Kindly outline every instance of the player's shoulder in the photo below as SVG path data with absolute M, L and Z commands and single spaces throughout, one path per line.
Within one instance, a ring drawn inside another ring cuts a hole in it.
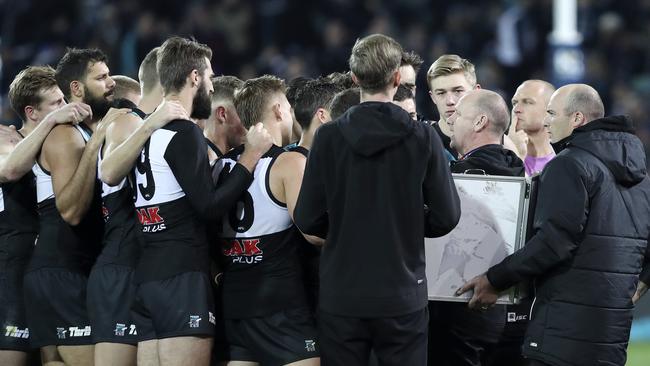
M 277 170 L 290 172 L 303 171 L 306 163 L 306 156 L 296 151 L 284 151 L 282 148 L 282 151 L 275 151 L 275 154 L 269 155 L 275 159 L 275 160 L 272 166 L 273 170 Z
M 185 132 L 199 130 L 200 132 L 200 129 L 193 121 L 185 119 L 174 119 L 166 124 L 166 125 L 160 129 L 168 130 L 178 132 Z
M 130 112 L 119 117 L 114 121 L 107 127 L 107 136 L 111 135 L 111 133 L 118 133 L 123 132 L 129 134 L 139 127 L 142 123 L 143 119 L 138 115 L 134 113 Z
M 59 142 L 63 141 L 73 143 L 77 142 L 84 143 L 84 139 L 82 134 L 79 130 L 80 127 L 72 124 L 56 124 L 49 133 L 44 142 L 44 145 L 48 143 Z

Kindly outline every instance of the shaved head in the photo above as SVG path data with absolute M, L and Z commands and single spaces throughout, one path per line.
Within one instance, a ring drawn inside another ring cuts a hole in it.
M 590 86 L 585 84 L 570 84 L 560 88 L 552 95 L 547 107 L 547 115 L 544 123 L 548 130 L 550 136 L 551 142 L 555 143 L 571 135 L 574 129 L 579 127 L 594 120 L 604 117 L 604 107 L 601 99 L 597 91 Z
M 504 134 L 508 127 L 510 120 L 510 115 L 508 107 L 503 98 L 497 93 L 493 91 L 482 89 L 477 90 L 473 90 L 468 93 L 472 95 L 474 111 L 478 114 L 485 114 L 490 122 L 491 131 L 496 135 L 500 136 Z
M 500 144 L 501 139 L 507 128 L 510 120 L 510 115 L 506 103 L 501 96 L 493 91 L 479 89 L 469 91 L 459 99 L 454 112 L 447 121 L 450 125 L 452 131 L 451 140 L 451 146 L 455 148 L 458 152 L 464 155 L 473 149 L 488 144 Z
M 577 112 L 581 112 L 585 117 L 587 123 L 593 120 L 605 117 L 604 116 L 604 106 L 601 98 L 598 92 L 591 86 L 584 84 L 571 84 L 561 87 L 559 91 L 566 88 L 566 97 L 564 107 L 564 113 L 567 115 L 571 115 Z
M 520 88 L 526 86 L 530 86 L 528 87 L 534 88 L 539 91 L 542 97 L 545 99 L 547 103 L 551 96 L 555 92 L 556 88 L 550 83 L 546 81 L 537 79 L 530 79 L 532 80 L 527 80 L 523 82 L 520 86 Z

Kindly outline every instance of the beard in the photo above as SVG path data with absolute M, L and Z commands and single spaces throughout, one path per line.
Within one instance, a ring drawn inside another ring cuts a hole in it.
M 192 112 L 190 117 L 194 119 L 206 119 L 210 117 L 211 113 L 211 100 L 206 89 L 202 83 L 195 96 L 192 103 Z
M 88 89 L 83 102 L 90 106 L 93 114 L 93 119 L 98 120 L 104 117 L 110 108 L 111 108 L 112 104 L 107 98 L 114 93 L 111 89 L 111 91 L 99 96 L 92 94 Z

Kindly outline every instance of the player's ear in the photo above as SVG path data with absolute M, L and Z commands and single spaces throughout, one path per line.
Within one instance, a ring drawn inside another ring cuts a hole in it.
M 272 107 L 273 112 L 275 117 L 277 121 L 282 121 L 282 117 L 281 107 L 279 103 L 275 103 Z

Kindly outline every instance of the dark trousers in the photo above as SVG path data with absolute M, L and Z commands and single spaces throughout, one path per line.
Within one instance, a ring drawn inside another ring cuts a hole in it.
M 528 360 L 527 366 L 550 366 L 549 364 L 536 360 Z
M 322 311 L 318 311 L 318 324 L 321 359 L 322 366 L 363 366 L 368 365 L 371 351 L 375 354 L 378 366 L 427 366 L 427 346 L 428 308 L 415 312 L 401 316 L 386 318 L 356 318 L 334 315 Z
M 506 314 L 504 305 L 498 305 L 486 311 L 470 310 L 465 303 L 441 302 L 430 301 L 429 306 L 430 313 L 429 332 L 428 357 L 431 365 L 440 366 L 519 366 L 508 364 L 501 365 L 488 363 L 493 354 L 499 338 L 503 331 Z

